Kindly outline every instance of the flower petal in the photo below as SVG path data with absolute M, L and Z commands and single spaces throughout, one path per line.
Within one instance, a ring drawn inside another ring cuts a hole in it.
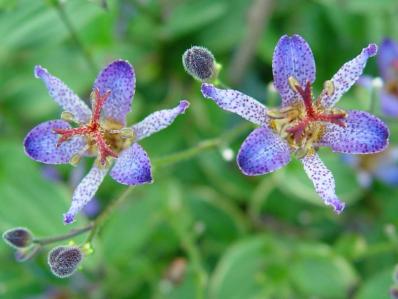
M 44 68 L 39 65 L 36 65 L 34 71 L 35 77 L 42 79 L 46 86 L 48 90 L 51 97 L 66 111 L 72 113 L 76 120 L 83 123 L 87 123 L 90 119 L 91 115 L 91 110 L 69 87 L 58 78 L 53 76 Z
M 89 172 L 83 179 L 80 183 L 75 190 L 73 194 L 71 206 L 67 213 L 64 216 L 64 222 L 67 224 L 74 222 L 75 216 L 94 196 L 99 187 L 108 171 L 108 168 L 99 168 L 95 163 Z
M 325 204 L 333 207 L 335 212 L 338 214 L 342 212 L 345 206 L 345 204 L 339 200 L 335 192 L 335 183 L 334 178 L 332 174 L 327 168 L 317 154 L 305 156 L 301 161 L 303 164 L 305 172 L 312 181 L 314 185 L 316 191 L 320 197 L 324 200 Z
M 398 117 L 398 96 L 390 93 L 384 89 L 383 88 L 380 92 L 381 109 L 383 113 L 384 114 L 388 116 L 394 117 Z
M 32 129 L 25 138 L 24 143 L 25 153 L 33 160 L 48 164 L 62 164 L 69 163 L 70 159 L 86 145 L 85 138 L 78 136 L 74 136 L 69 140 L 64 142 L 59 146 L 57 148 L 57 143 L 59 136 L 52 131 L 57 128 L 62 129 L 66 129 L 71 127 L 68 123 L 62 120 L 52 120 L 40 124 Z
M 314 58 L 310 47 L 307 43 L 301 36 L 297 35 L 289 36 L 284 34 L 280 39 L 274 50 L 272 65 L 274 81 L 274 85 L 281 95 L 282 101 L 282 107 L 290 105 L 298 98 L 297 94 L 292 90 L 289 84 L 289 77 L 294 77 L 303 88 L 309 80 L 312 84 L 315 79 L 315 75 L 316 71 Z
M 101 94 L 105 93 L 108 89 L 112 92 L 104 104 L 103 111 L 106 118 L 114 120 L 124 125 L 125 125 L 127 113 L 131 111 L 132 98 L 135 90 L 135 74 L 132 66 L 127 61 L 121 60 L 116 60 L 103 69 L 98 76 L 94 84 L 94 88 L 98 88 Z
M 385 149 L 388 144 L 389 132 L 387 126 L 378 118 L 364 111 L 350 110 L 347 117 L 345 120 L 346 127 L 341 127 L 330 123 L 326 124 L 326 130 L 320 142 L 320 145 L 325 146 L 330 146 L 333 151 L 337 152 L 355 154 L 366 154 L 379 152 Z
M 247 120 L 255 124 L 260 125 L 265 125 L 267 118 L 266 112 L 267 108 L 262 104 L 256 100 L 238 91 L 230 89 L 219 89 L 210 84 L 203 83 L 201 88 L 203 96 L 207 98 L 211 99 L 221 108 L 227 111 L 233 112 Z
M 183 114 L 189 106 L 191 104 L 187 101 L 183 100 L 184 101 L 180 101 L 179 105 L 171 109 L 157 111 L 153 113 L 148 116 L 143 120 L 132 127 L 134 131 L 135 135 L 135 141 L 139 141 L 171 125 L 178 115 Z
M 143 148 L 139 144 L 135 143 L 127 149 L 123 151 L 117 160 L 113 168 L 110 173 L 111 177 L 116 181 L 122 184 L 129 185 L 135 185 L 148 183 L 152 183 L 151 164 L 149 158 L 147 154 Z
M 380 72 L 384 80 L 388 81 L 395 78 L 398 71 L 398 65 L 394 67 L 394 63 L 398 63 L 398 43 L 390 39 L 386 38 L 381 44 L 379 54 L 377 60 Z
M 237 156 L 237 162 L 240 169 L 245 175 L 251 175 L 249 176 L 260 175 L 274 171 L 285 165 L 290 161 L 290 154 L 288 145 L 285 141 L 275 134 L 267 127 L 261 127 L 254 130 L 246 139 L 243 143 Z
M 369 44 L 368 47 L 364 48 L 358 56 L 344 64 L 332 78 L 331 80 L 333 83 L 333 93 L 330 95 L 324 91 L 321 98 L 321 104 L 325 107 L 332 107 L 338 102 L 342 95 L 350 89 L 357 81 L 362 74 L 367 62 L 368 58 L 377 55 L 377 44 Z

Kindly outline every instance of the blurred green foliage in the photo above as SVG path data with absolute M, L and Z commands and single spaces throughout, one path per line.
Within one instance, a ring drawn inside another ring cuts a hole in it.
M 271 175 L 260 177 L 244 177 L 233 161 L 224 161 L 220 149 L 203 152 L 193 160 L 155 169 L 155 184 L 136 188 L 127 202 L 114 213 L 94 242 L 95 253 L 84 260 L 82 269 L 71 278 L 62 280 L 52 276 L 46 264 L 46 251 L 22 265 L 14 261 L 12 250 L 0 242 L 0 298 L 129 298 L 292 299 L 311 298 L 328 299 L 387 299 L 398 254 L 397 224 L 398 190 L 376 181 L 369 190 L 360 189 L 354 171 L 328 150 L 322 150 L 320 154 L 336 178 L 337 192 L 349 205 L 339 217 L 321 203 L 298 161 Z M 42 83 L 33 77 L 33 67 L 39 63 L 64 81 L 83 98 L 87 100 L 97 71 L 114 58 L 128 59 L 134 66 L 137 76 L 137 89 L 128 123 L 135 122 L 154 110 L 174 105 L 183 97 L 191 101 L 191 109 L 168 129 L 145 141 L 143 145 L 153 159 L 188 148 L 207 138 L 213 138 L 244 121 L 201 98 L 200 85 L 184 73 L 180 55 L 191 45 L 207 46 L 224 66 L 221 77 L 229 84 L 230 66 L 248 31 L 248 12 L 255 1 L 241 0 L 62 0 L 66 15 L 75 32 L 71 33 L 54 5 L 57 0 L 0 0 L 0 232 L 16 226 L 26 226 L 38 236 L 56 235 L 84 225 L 87 221 L 82 215 L 73 226 L 64 227 L 61 214 L 67 209 L 72 190 L 70 179 L 75 170 L 68 166 L 56 167 L 62 179 L 58 183 L 43 177 L 43 166 L 23 155 L 22 140 L 28 131 L 41 121 L 59 118 L 60 110 L 52 101 Z M 386 36 L 398 39 L 398 5 L 396 0 L 274 0 L 257 47 L 240 83 L 234 86 L 264 102 L 278 102 L 266 87 L 272 79 L 271 63 L 273 48 L 281 35 L 299 33 L 311 44 L 318 67 L 316 89 L 342 65 L 370 42 L 378 43 Z M 340 101 L 344 108 L 369 109 L 370 94 L 355 88 Z M 97 194 L 103 208 L 126 188 L 107 178 Z M 227 146 L 236 152 L 249 130 Z M 392 143 L 397 143 L 398 125 L 391 119 Z M 367 74 L 378 75 L 374 58 L 366 69 Z M 87 54 L 94 63 L 88 63 Z

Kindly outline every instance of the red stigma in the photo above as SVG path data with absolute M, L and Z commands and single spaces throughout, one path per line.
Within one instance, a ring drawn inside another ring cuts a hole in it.
M 89 139 L 94 141 L 97 146 L 98 152 L 99 157 L 101 165 L 105 165 L 107 156 L 116 157 L 118 156 L 108 145 L 105 138 L 101 128 L 100 121 L 101 111 L 107 99 L 109 98 L 110 92 L 109 90 L 101 95 L 97 87 L 95 89 L 92 96 L 93 98 L 92 110 L 92 114 L 90 122 L 81 126 L 76 128 L 66 129 L 54 129 L 54 133 L 61 135 L 58 140 L 57 145 L 58 147 L 64 142 L 68 140 L 72 137 L 77 135 L 89 137 Z
M 299 142 L 305 129 L 311 122 L 315 122 L 320 121 L 333 123 L 344 128 L 345 124 L 343 120 L 346 116 L 344 113 L 338 113 L 334 114 L 318 112 L 313 106 L 312 97 L 311 84 L 308 80 L 304 90 L 300 85 L 295 85 L 296 90 L 301 96 L 303 100 L 305 108 L 306 114 L 305 118 L 301 119 L 298 124 L 286 130 L 287 132 L 292 134 L 296 142 Z

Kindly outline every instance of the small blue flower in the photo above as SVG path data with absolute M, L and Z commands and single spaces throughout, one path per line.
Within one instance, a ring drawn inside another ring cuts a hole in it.
M 398 117 L 398 43 L 390 39 L 384 39 L 380 47 L 380 52 L 378 57 L 378 61 L 379 71 L 384 84 L 380 94 L 381 108 L 383 113 L 389 116 Z
M 24 141 L 25 152 L 31 159 L 48 164 L 64 164 L 69 163 L 76 165 L 83 156 L 97 156 L 96 162 L 74 191 L 70 209 L 64 216 L 64 223 L 72 223 L 77 213 L 92 199 L 108 171 L 113 179 L 122 184 L 133 185 L 152 183 L 151 164 L 147 153 L 137 142 L 167 127 L 181 114 L 189 107 L 189 102 L 184 100 L 176 107 L 171 109 L 158 111 L 150 115 L 140 122 L 130 127 L 126 126 L 126 114 L 131 111 L 131 104 L 135 88 L 135 74 L 131 65 L 127 61 L 116 60 L 102 70 L 94 83 L 92 97 L 92 110 L 59 79 L 53 76 L 45 69 L 40 66 L 35 66 L 35 76 L 43 80 L 48 89 L 50 96 L 66 111 L 61 114 L 62 120 L 51 120 L 40 124 L 29 132 Z M 111 169 L 114 159 L 116 161 Z M 75 123 L 73 128 L 70 123 Z
M 204 97 L 212 99 L 215 103 L 223 109 L 235 113 L 259 126 L 247 138 L 242 145 L 237 157 L 237 163 L 242 172 L 247 175 L 262 175 L 276 170 L 287 164 L 293 153 L 302 162 L 306 173 L 312 181 L 316 191 L 327 205 L 331 205 L 338 214 L 344 209 L 344 204 L 340 201 L 335 193 L 335 182 L 332 174 L 323 163 L 316 152 L 320 146 L 330 147 L 334 152 L 357 154 L 367 154 L 381 152 L 387 147 L 389 134 L 388 128 L 380 119 L 366 112 L 353 110 L 345 111 L 334 107 L 344 93 L 357 81 L 366 65 L 368 58 L 376 55 L 377 47 L 374 43 L 367 46 L 357 57 L 343 65 L 339 71 L 330 80 L 326 81 L 323 90 L 317 99 L 313 101 L 311 85 L 315 80 L 315 63 L 311 49 L 304 39 L 298 35 L 289 36 L 285 35 L 279 41 L 275 49 L 272 62 L 274 79 L 274 84 L 282 99 L 282 107 L 278 109 L 269 109 L 254 99 L 235 90 L 218 89 L 212 84 L 202 84 L 202 92 Z

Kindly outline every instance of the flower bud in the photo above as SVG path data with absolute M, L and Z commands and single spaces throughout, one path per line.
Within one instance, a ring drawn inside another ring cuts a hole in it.
M 15 258 L 17 262 L 24 262 L 30 259 L 38 252 L 41 247 L 42 246 L 36 245 L 31 246 L 26 248 L 20 248 L 16 250 L 15 254 Z
M 200 81 L 207 81 L 213 77 L 216 72 L 216 68 L 215 59 L 212 53 L 208 49 L 198 46 L 194 46 L 184 52 L 182 59 L 183 65 L 187 73 L 194 77 L 196 79 Z
M 33 238 L 31 233 L 28 229 L 20 227 L 16 228 L 13 228 L 4 232 L 3 237 L 4 241 L 10 246 L 18 249 L 19 248 L 24 248 L 30 246 L 32 243 Z
M 50 267 L 53 274 L 60 278 L 70 277 L 76 270 L 83 258 L 83 255 L 79 247 L 73 246 L 58 246 L 50 251 L 48 258 L 48 263 Z

